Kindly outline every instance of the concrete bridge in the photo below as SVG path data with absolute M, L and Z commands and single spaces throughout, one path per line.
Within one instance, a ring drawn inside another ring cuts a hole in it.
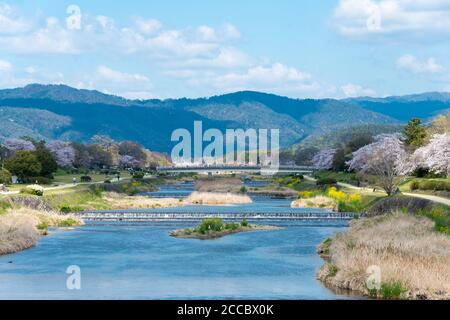
M 205 165 L 203 166 L 193 166 L 175 167 L 177 166 L 158 167 L 156 168 L 157 172 L 166 173 L 199 173 L 222 174 L 227 173 L 231 174 L 236 173 L 259 173 L 266 169 L 260 166 L 247 166 L 243 165 L 229 166 Z M 313 172 L 315 168 L 308 166 L 279 166 L 277 173 L 302 173 L 309 174 Z M 269 167 L 267 170 L 271 170 Z
M 215 213 L 181 212 L 159 211 L 152 210 L 151 212 L 139 211 L 128 211 L 87 211 L 74 214 L 84 220 L 101 221 L 200 221 L 205 218 L 220 218 L 224 220 L 239 220 L 246 219 L 250 221 L 267 220 L 279 221 L 294 220 L 349 220 L 355 218 L 359 214 L 351 213 L 319 212 L 294 212 L 296 211 L 277 213 L 260 213 L 256 212 L 236 213 L 231 212 L 223 213 Z

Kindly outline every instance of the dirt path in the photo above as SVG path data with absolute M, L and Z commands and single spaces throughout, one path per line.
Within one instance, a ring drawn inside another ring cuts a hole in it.
M 424 194 L 410 193 L 403 193 L 404 195 L 409 196 L 426 199 L 431 201 L 439 203 L 450 206 L 450 199 L 445 198 L 437 196 Z

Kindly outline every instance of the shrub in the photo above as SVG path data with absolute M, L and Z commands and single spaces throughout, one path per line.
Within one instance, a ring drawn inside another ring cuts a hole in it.
M 47 230 L 49 226 L 47 222 L 40 222 L 40 223 L 36 225 L 36 228 L 39 230 Z
M 111 180 L 108 179 L 103 182 L 106 184 L 111 184 L 112 183 Z
M 248 219 L 243 219 L 241 222 L 241 226 L 244 227 L 248 227 L 249 225 L 248 221 L 246 220 Z
M 224 226 L 223 221 L 221 218 L 207 218 L 202 220 L 201 224 L 197 227 L 197 231 L 202 234 L 204 234 L 211 231 L 219 231 L 223 230 Z
M 82 207 L 74 206 L 75 207 L 67 206 L 63 206 L 58 210 L 62 213 L 69 213 L 80 212 L 84 210 Z
M 144 178 L 145 174 L 146 173 L 139 171 L 135 171 L 137 172 L 134 172 L 132 176 L 134 180 L 142 180 Z
M 404 293 L 408 291 L 407 290 L 401 282 L 397 281 L 391 281 L 387 282 L 383 282 L 380 289 L 381 297 L 384 299 L 397 299 L 401 298 Z
M 68 218 L 63 220 L 58 223 L 58 227 L 70 227 L 75 226 L 79 223 L 74 219 L 72 218 Z
M 12 181 L 12 176 L 10 172 L 8 170 L 4 169 L 0 169 L 0 184 L 10 184 Z
M 133 181 L 132 184 L 132 186 L 136 188 L 141 186 L 142 184 L 142 182 L 140 181 Z
M 246 193 L 247 192 L 247 188 L 244 186 L 243 185 L 240 189 L 240 193 Z
M 44 190 L 41 186 L 37 185 L 30 185 L 26 187 L 21 189 L 20 192 L 22 194 L 27 194 L 39 196 L 43 196 L 44 192 Z
M 413 191 L 418 190 L 420 187 L 420 183 L 417 181 L 415 180 L 411 182 L 410 186 L 410 190 Z
M 328 189 L 327 195 L 330 197 L 335 199 L 339 201 L 344 201 L 348 198 L 347 197 L 346 193 L 342 191 L 338 191 L 337 188 L 333 187 L 332 187 Z
M 61 207 L 59 211 L 62 213 L 68 213 L 72 212 L 72 211 L 71 207 L 67 206 L 62 206 L 64 207 Z
M 328 267 L 329 275 L 333 277 L 336 275 L 339 270 L 337 266 L 333 264 L 328 264 Z
M 304 198 L 302 199 L 311 198 L 314 196 L 314 193 L 310 191 L 301 191 L 303 192 L 299 192 L 299 198 Z
M 225 229 L 230 230 L 235 230 L 239 228 L 239 225 L 236 223 L 233 222 L 225 224 Z
M 320 186 L 329 185 L 335 185 L 337 184 L 337 180 L 335 178 L 327 177 L 323 177 L 318 179 L 317 178 L 316 185 Z
M 93 179 L 89 176 L 81 176 L 80 179 L 81 182 L 91 182 L 92 180 Z
M 418 184 L 418 189 L 422 190 L 441 191 L 450 191 L 450 182 L 442 181 L 430 180 L 426 180 L 428 181 L 423 181 Z
M 352 194 L 349 196 L 349 200 L 352 202 L 358 202 L 362 201 L 362 198 L 360 194 Z

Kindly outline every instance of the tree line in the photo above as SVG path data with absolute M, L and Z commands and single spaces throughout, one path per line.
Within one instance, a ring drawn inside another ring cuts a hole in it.
M 60 168 L 73 172 L 85 172 L 91 170 L 112 169 L 122 169 L 141 170 L 147 168 L 153 168 L 160 164 L 164 164 L 169 161 L 164 155 L 149 151 L 139 144 L 132 141 L 125 141 L 117 142 L 106 136 L 97 135 L 93 137 L 89 143 L 82 143 L 62 141 L 38 141 L 30 137 L 14 138 L 6 139 L 0 146 L 0 183 L 11 183 L 11 176 L 16 176 L 20 181 L 25 183 L 51 180 L 55 172 Z

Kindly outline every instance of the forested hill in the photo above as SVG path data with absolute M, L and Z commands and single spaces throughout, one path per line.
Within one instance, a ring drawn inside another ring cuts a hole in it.
M 246 91 L 199 99 L 133 100 L 89 90 L 80 90 L 63 85 L 44 85 L 34 84 L 23 88 L 0 90 L 0 141 L 10 137 L 30 136 L 36 138 L 50 140 L 60 139 L 64 140 L 87 141 L 95 134 L 108 135 L 116 140 L 134 140 L 153 150 L 165 152 L 170 151 L 173 145 L 170 140 L 171 132 L 178 128 L 192 129 L 194 120 L 202 120 L 204 128 L 217 128 L 221 130 L 228 128 L 279 128 L 282 146 L 286 147 L 298 143 L 304 139 L 322 135 L 345 128 L 367 125 L 395 126 L 414 117 L 427 119 L 450 109 L 449 93 L 432 93 L 399 97 L 377 98 L 359 98 L 342 100 L 328 99 L 296 99 L 258 92 Z

